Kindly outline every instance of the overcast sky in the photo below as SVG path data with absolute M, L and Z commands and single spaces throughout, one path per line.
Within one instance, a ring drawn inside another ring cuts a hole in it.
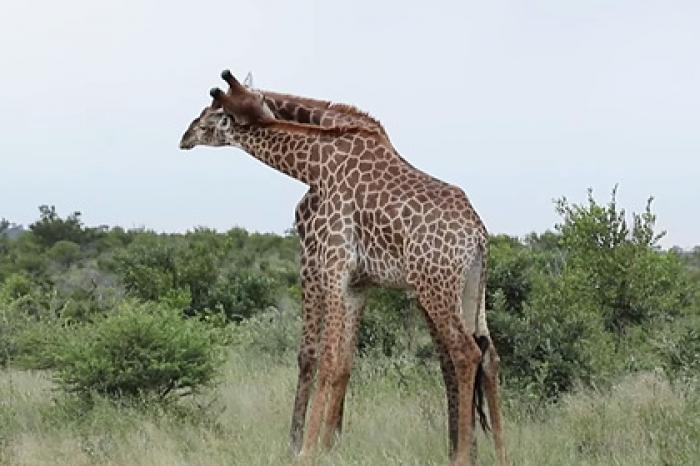
M 557 219 L 551 200 L 563 196 L 582 202 L 589 186 L 603 202 L 618 182 L 620 202 L 630 210 L 642 211 L 647 197 L 654 194 L 659 226 L 669 231 L 664 246 L 700 244 L 700 1 L 595 0 L 410 2 L 250 1 L 23 1 L 3 2 L 0 33 L 0 216 L 25 225 L 38 218 L 38 204 L 55 204 L 62 215 L 80 209 L 88 225 L 144 226 L 163 231 L 182 231 L 201 224 L 223 230 L 238 225 L 252 230 L 281 232 L 292 224 L 294 206 L 307 187 L 265 166 L 235 148 L 199 148 L 184 153 L 177 148 L 181 134 L 208 101 L 208 88 L 221 84 L 218 72 L 227 67 L 241 77 L 252 69 L 257 87 L 355 104 L 380 118 L 401 154 L 423 170 L 464 188 L 491 232 L 520 235 L 553 227 Z

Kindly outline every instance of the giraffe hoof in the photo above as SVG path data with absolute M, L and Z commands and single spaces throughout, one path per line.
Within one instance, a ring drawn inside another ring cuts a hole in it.
M 221 89 L 217 88 L 212 88 L 210 91 L 210 96 L 216 99 L 222 95 L 223 95 L 223 91 Z

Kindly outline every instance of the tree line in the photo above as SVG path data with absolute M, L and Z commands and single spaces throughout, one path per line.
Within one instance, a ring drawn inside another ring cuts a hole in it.
M 166 234 L 145 230 L 85 226 L 78 211 L 62 217 L 53 206 L 40 206 L 38 219 L 24 231 L 4 220 L 0 224 L 0 365 L 49 369 L 64 390 L 89 398 L 91 392 L 117 396 L 148 395 L 163 401 L 194 392 L 212 382 L 227 350 L 292 358 L 297 348 L 301 291 L 298 279 L 298 240 L 292 232 L 283 235 L 250 233 L 240 227 L 223 232 L 200 227 L 182 234 Z M 697 380 L 700 373 L 700 246 L 690 251 L 660 249 L 651 198 L 640 213 L 629 215 L 618 204 L 614 189 L 608 201 L 600 204 L 589 190 L 588 201 L 578 204 L 563 198 L 554 203 L 560 220 L 548 231 L 520 238 L 501 234 L 490 237 L 487 307 L 491 332 L 501 355 L 506 393 L 538 399 L 555 399 L 578 384 L 602 384 L 630 371 L 663 370 L 669 377 Z M 379 289 L 371 295 L 357 344 L 362 357 L 379 361 L 406 360 L 417 367 L 436 358 L 419 310 L 403 292 Z

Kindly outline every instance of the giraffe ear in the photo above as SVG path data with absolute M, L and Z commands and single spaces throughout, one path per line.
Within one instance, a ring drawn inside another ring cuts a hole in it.
M 249 71 L 246 76 L 244 80 L 243 85 L 248 88 L 254 88 L 253 79 L 252 71 Z

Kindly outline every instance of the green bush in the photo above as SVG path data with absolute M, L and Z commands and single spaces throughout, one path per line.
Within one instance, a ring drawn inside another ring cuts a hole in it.
M 511 384 L 529 389 L 530 393 L 539 398 L 555 398 L 574 387 L 576 381 L 589 382 L 608 373 L 613 359 L 613 348 L 611 335 L 605 331 L 601 317 L 596 312 L 594 301 L 581 288 L 580 277 L 573 273 L 559 279 L 543 277 L 534 282 L 532 295 L 520 313 L 509 312 L 505 304 L 505 299 L 501 293 L 497 294 L 494 308 L 490 315 L 492 332 L 495 343 L 504 362 L 502 366 L 507 378 Z
M 229 320 L 236 321 L 249 317 L 254 313 L 274 304 L 276 287 L 273 279 L 257 270 L 227 264 L 230 248 L 236 242 L 210 230 L 199 229 L 182 237 L 144 233 L 115 256 L 116 269 L 129 293 L 143 300 L 157 301 L 169 293 L 185 291 L 190 294 L 190 301 L 186 307 L 188 315 L 196 315 L 209 310 L 222 311 Z
M 662 356 L 662 363 L 668 374 L 675 379 L 695 380 L 695 382 L 700 382 L 700 316 L 696 315 L 678 321 L 672 326 L 667 326 L 666 331 L 657 332 L 656 344 Z
M 138 395 L 153 396 L 161 401 L 170 400 L 173 396 L 193 393 L 212 382 L 222 361 L 222 342 L 219 330 L 202 321 L 195 319 L 184 319 L 180 311 L 161 304 L 125 301 L 114 313 L 94 323 L 81 326 L 75 329 L 70 338 L 57 348 L 55 378 L 59 386 L 67 392 L 88 395 L 93 392 L 112 397 L 132 397 Z
M 602 314 L 607 330 L 622 335 L 631 327 L 658 317 L 668 318 L 679 315 L 681 310 L 689 305 L 692 298 L 692 291 L 684 275 L 683 265 L 676 254 L 660 252 L 658 242 L 666 232 L 655 232 L 656 217 L 651 208 L 653 198 L 649 198 L 644 213 L 632 215 L 632 223 L 628 222 L 625 211 L 618 206 L 615 188 L 607 205 L 598 204 L 589 189 L 587 204 L 570 204 L 564 197 L 556 202 L 556 210 L 562 217 L 562 222 L 555 227 L 561 234 L 561 243 L 566 255 L 566 269 L 577 271 L 588 290 L 595 290 L 597 311 Z
M 533 255 L 517 238 L 501 235 L 490 237 L 489 244 L 489 250 L 487 294 L 487 307 L 491 309 L 494 305 L 494 298 L 496 291 L 500 290 L 505 300 L 505 305 L 508 310 L 514 312 L 520 312 L 532 288 L 532 269 L 534 264 Z
M 365 355 L 372 353 L 389 357 L 415 351 L 418 330 L 417 325 L 424 327 L 421 316 L 419 316 L 411 301 L 403 291 L 384 289 L 377 289 L 370 292 L 358 332 L 358 351 Z
M 663 363 L 673 372 L 682 372 L 693 366 L 690 362 L 697 356 L 697 333 L 689 330 L 680 337 L 667 338 L 662 344 L 651 344 L 659 339 L 659 329 L 670 328 L 670 335 L 681 335 L 677 321 L 693 309 L 697 289 L 677 252 L 662 252 L 656 244 L 663 235 L 655 232 L 655 218 L 649 200 L 643 213 L 632 215 L 629 223 L 624 210 L 618 207 L 614 189 L 607 205 L 596 202 L 590 190 L 586 204 L 571 204 L 565 198 L 556 202 L 556 210 L 563 218 L 556 228 L 559 232 L 528 236 L 524 244 L 515 239 L 502 236 L 492 238 L 489 286 L 490 327 L 503 361 L 504 371 L 516 386 L 532 388 L 531 393 L 548 398 L 555 398 L 572 388 L 576 382 L 601 382 L 624 370 L 652 369 Z
M 235 347 L 241 350 L 278 357 L 285 357 L 296 353 L 299 347 L 299 340 L 301 332 L 301 320 L 299 311 L 295 309 L 287 309 L 279 310 L 275 308 L 268 308 L 267 310 L 260 312 L 249 318 L 231 326 L 231 339 Z
M 220 274 L 215 283 L 211 284 L 206 300 L 200 303 L 204 308 L 220 310 L 224 313 L 229 321 L 239 321 L 247 318 L 275 304 L 275 284 L 271 278 L 256 272 L 242 271 L 230 268 L 225 270 Z
M 72 241 L 60 240 L 55 243 L 47 252 L 48 256 L 63 268 L 67 268 L 71 264 L 75 262 L 80 258 L 81 254 L 80 246 Z
M 44 246 L 49 247 L 60 241 L 68 241 L 80 244 L 89 240 L 95 236 L 96 231 L 83 228 L 81 218 L 81 212 L 74 212 L 63 220 L 56 211 L 55 206 L 43 205 L 39 207 L 40 215 L 40 219 L 34 223 L 30 225 L 30 229 L 33 233 L 34 239 Z

